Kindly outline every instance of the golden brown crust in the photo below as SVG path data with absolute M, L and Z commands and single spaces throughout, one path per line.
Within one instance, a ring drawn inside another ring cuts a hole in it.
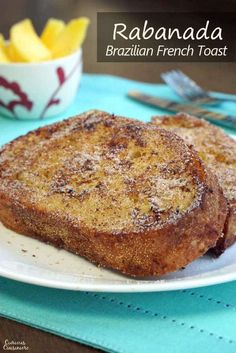
M 175 116 L 153 117 L 152 123 L 175 133 L 184 139 L 187 143 L 195 148 L 201 157 L 214 174 L 216 174 L 225 196 L 228 202 L 228 214 L 224 229 L 224 237 L 220 238 L 215 246 L 212 250 L 216 255 L 220 255 L 227 248 L 233 244 L 236 240 L 236 144 L 235 140 L 228 136 L 219 128 L 211 124 L 204 120 L 198 119 L 188 115 L 181 113 Z
M 225 199 L 215 177 L 206 169 L 196 153 L 189 148 L 179 137 L 165 130 L 133 120 L 115 117 L 103 112 L 92 111 L 74 118 L 36 130 L 6 145 L 0 152 L 0 220 L 8 227 L 19 233 L 35 237 L 66 249 L 84 257 L 99 265 L 118 270 L 128 275 L 139 276 L 161 275 L 179 269 L 206 252 L 220 238 L 226 215 L 226 206 Z

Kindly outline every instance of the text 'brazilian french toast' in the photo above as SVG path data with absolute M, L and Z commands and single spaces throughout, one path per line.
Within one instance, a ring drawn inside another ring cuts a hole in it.
M 225 196 L 228 202 L 228 214 L 224 229 L 224 236 L 218 240 L 216 246 L 212 249 L 215 254 L 219 255 L 236 241 L 236 141 L 227 135 L 219 128 L 211 124 L 204 120 L 198 119 L 185 114 L 179 114 L 175 116 L 154 117 L 152 121 L 155 125 L 173 132 L 182 137 L 188 144 L 193 146 L 206 164 L 210 168 L 214 174 L 216 174 Z
M 32 236 L 82 256 L 101 266 L 118 270 L 128 275 L 139 276 L 161 275 L 179 269 L 206 252 L 209 248 L 213 247 L 221 234 L 226 215 L 226 202 L 215 176 L 207 170 L 195 151 L 188 147 L 181 138 L 166 130 L 130 119 L 121 118 L 98 111 L 90 111 L 79 116 L 48 126 L 40 128 L 7 144 L 0 152 L 0 219 L 8 228 L 28 236 Z

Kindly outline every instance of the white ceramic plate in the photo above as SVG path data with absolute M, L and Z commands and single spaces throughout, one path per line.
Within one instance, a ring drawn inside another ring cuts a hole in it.
M 28 283 L 50 287 L 74 290 L 99 291 L 108 292 L 140 292 L 174 290 L 204 286 L 226 282 L 236 279 L 236 245 L 227 250 L 220 258 L 215 259 L 205 256 L 192 263 L 183 270 L 171 274 L 158 279 L 134 280 L 109 270 L 98 268 L 85 260 L 64 250 L 60 250 L 36 240 L 17 234 L 7 229 L 0 222 L 0 275 L 9 278 Z

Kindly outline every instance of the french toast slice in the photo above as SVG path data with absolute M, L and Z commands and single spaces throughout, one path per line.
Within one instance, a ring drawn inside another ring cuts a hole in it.
M 126 119 L 98 111 L 90 111 L 73 118 L 51 125 L 40 128 L 5 145 L 0 152 L 0 219 L 6 227 L 24 235 L 31 236 L 65 249 L 84 257 L 100 266 L 118 270 L 125 274 L 133 276 L 148 276 L 161 275 L 179 269 L 203 254 L 216 243 L 222 232 L 227 210 L 225 198 L 215 176 L 207 170 L 195 151 L 188 147 L 181 138 L 168 131 L 130 119 Z
M 218 240 L 217 244 L 212 250 L 215 255 L 219 255 L 236 241 L 236 141 L 227 135 L 219 128 L 202 119 L 198 119 L 194 117 L 181 113 L 175 116 L 154 117 L 152 121 L 156 126 L 167 129 L 182 137 L 187 143 L 195 148 L 199 155 L 206 164 L 218 178 L 218 179 L 228 203 L 228 214 L 224 229 L 224 236 Z

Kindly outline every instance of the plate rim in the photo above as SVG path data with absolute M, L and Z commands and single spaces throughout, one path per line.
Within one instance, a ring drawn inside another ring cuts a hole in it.
M 207 271 L 190 274 L 185 277 L 169 278 L 158 277 L 154 278 L 136 278 L 125 276 L 124 279 L 114 278 L 110 278 L 102 280 L 98 277 L 90 275 L 86 276 L 86 272 L 82 274 L 68 273 L 61 271 L 56 272 L 58 276 L 55 275 L 55 270 L 49 268 L 50 276 L 47 276 L 47 273 L 40 273 L 40 265 L 36 263 L 35 266 L 36 272 L 30 272 L 30 263 L 24 263 L 21 258 L 17 262 L 24 265 L 25 270 L 21 272 L 10 266 L 7 266 L 9 261 L 14 264 L 15 253 L 12 260 L 0 260 L 0 276 L 13 280 L 24 283 L 43 287 L 75 291 L 99 292 L 122 293 L 160 292 L 180 290 L 203 287 L 220 284 L 236 280 L 236 262 L 231 264 Z M 15 232 L 5 227 L 0 221 L 0 235 L 1 233 L 1 228 L 11 232 L 14 235 L 19 235 L 30 241 L 40 241 L 30 237 Z M 105 272 L 110 269 L 102 268 Z M 48 245 L 42 242 L 39 242 L 43 245 Z M 1 250 L 5 251 L 4 245 Z
M 146 283 L 141 280 L 137 283 L 127 283 L 117 284 L 111 283 L 107 284 L 87 283 L 61 282 L 62 281 L 34 277 L 23 274 L 17 274 L 0 268 L 0 276 L 23 283 L 45 287 L 59 289 L 77 291 L 97 292 L 124 293 L 158 292 L 180 290 L 210 286 L 230 282 L 236 280 L 236 270 L 235 272 L 219 274 L 207 277 L 199 277 L 187 279 L 173 279 L 169 281 L 162 279 L 152 282 L 154 283 L 146 282 Z

